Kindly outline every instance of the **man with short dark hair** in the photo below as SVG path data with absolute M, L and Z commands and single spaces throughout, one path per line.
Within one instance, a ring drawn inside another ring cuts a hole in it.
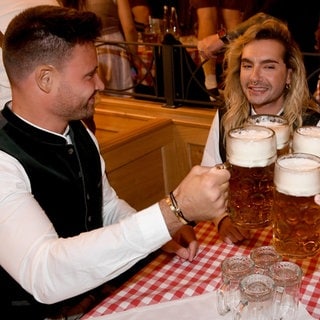
M 2 312 L 12 319 L 29 318 L 34 320 L 67 316 L 61 311 L 70 303 L 74 303 L 84 294 L 126 271 L 138 261 L 165 245 L 168 251 L 175 253 L 184 260 L 192 261 L 197 253 L 198 245 L 190 221 L 209 220 L 225 211 L 227 202 L 229 173 L 224 169 L 195 166 L 171 194 L 150 207 L 138 212 L 118 197 L 108 181 L 105 172 L 105 164 L 100 154 L 97 139 L 83 124 L 82 119 L 93 116 L 96 92 L 103 89 L 103 84 L 97 73 L 98 64 L 95 42 L 101 31 L 101 21 L 94 13 L 53 6 L 37 6 L 23 11 L 10 22 L 5 34 L 3 46 L 3 59 L 12 90 L 12 100 L 6 104 L 0 115 L 0 241 L 1 289 L 9 300 L 8 305 L 2 306 Z

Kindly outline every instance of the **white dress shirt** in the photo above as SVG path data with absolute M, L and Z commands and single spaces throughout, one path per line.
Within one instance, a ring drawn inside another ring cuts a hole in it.
M 0 262 L 2 267 L 39 301 L 48 304 L 69 298 L 96 287 L 120 274 L 171 239 L 158 204 L 154 204 L 148 208 L 137 213 L 125 202 L 118 198 L 114 190 L 109 184 L 104 173 L 103 178 L 103 221 L 104 227 L 69 238 L 59 238 L 53 226 L 43 210 L 33 196 L 29 179 L 22 165 L 14 158 L 0 150 Z M 101 156 L 101 172 L 105 173 L 105 164 Z M 89 132 L 98 148 L 97 139 Z

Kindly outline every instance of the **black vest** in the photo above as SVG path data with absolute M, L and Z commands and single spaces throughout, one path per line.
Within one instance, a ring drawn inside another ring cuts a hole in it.
M 54 226 L 60 237 L 71 237 L 83 232 L 97 228 L 102 227 L 102 174 L 99 154 L 93 141 L 81 121 L 74 121 L 69 123 L 72 144 L 68 144 L 64 138 L 36 128 L 23 121 L 13 113 L 6 105 L 0 115 L 0 149 L 16 158 L 23 166 L 29 178 L 33 195 L 43 209 Z M 46 316 L 46 309 L 54 309 L 54 305 L 49 306 L 38 303 L 24 290 L 1 268 L 0 273 L 0 284 L 1 290 L 7 297 L 11 308 L 12 302 L 27 301 L 35 306 L 33 316 L 39 312 L 40 316 L 31 319 L 40 319 Z

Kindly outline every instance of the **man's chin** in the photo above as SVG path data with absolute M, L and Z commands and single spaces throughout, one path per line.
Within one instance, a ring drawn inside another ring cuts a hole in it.
M 90 99 L 85 109 L 86 115 L 88 117 L 92 117 L 94 113 L 95 109 L 95 100 Z

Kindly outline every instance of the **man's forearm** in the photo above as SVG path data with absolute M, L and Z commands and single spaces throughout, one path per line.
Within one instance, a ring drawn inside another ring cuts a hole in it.
M 232 30 L 228 32 L 228 38 L 230 41 L 235 39 L 239 36 L 243 34 L 249 27 L 255 24 L 261 23 L 267 19 L 273 19 L 278 20 L 278 19 L 270 15 L 269 15 L 262 12 L 258 13 L 246 20 L 241 23 L 235 28 Z

